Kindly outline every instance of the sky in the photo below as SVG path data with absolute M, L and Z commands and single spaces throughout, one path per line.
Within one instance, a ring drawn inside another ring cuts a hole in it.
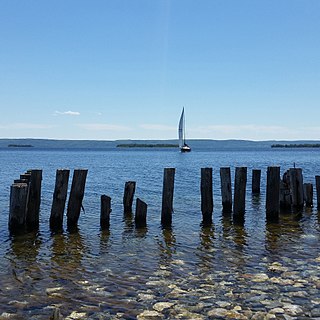
M 92 139 L 97 140 L 136 139 L 176 139 L 178 122 L 183 106 L 185 109 L 187 139 L 320 140 L 320 0 L 86 0 L 27 0 L 0 0 L 0 138 Z

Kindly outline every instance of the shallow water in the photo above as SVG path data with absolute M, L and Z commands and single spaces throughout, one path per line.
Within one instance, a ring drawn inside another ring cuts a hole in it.
M 197 151 L 182 155 L 173 150 L 133 151 L 95 150 L 2 150 L 0 152 L 1 172 L 0 219 L 0 319 L 11 315 L 15 319 L 48 319 L 56 309 L 64 318 L 116 319 L 179 318 L 183 319 L 232 318 L 244 319 L 271 316 L 282 319 L 289 316 L 297 318 L 320 316 L 320 216 L 316 208 L 309 208 L 293 214 L 281 214 L 279 223 L 265 223 L 265 187 L 267 166 L 279 164 L 282 173 L 295 164 L 303 169 L 305 182 L 314 182 L 314 176 L 320 173 L 319 158 L 320 152 L 316 150 Z M 88 168 L 88 174 L 84 203 L 85 213 L 81 213 L 78 232 L 71 233 L 66 230 L 58 234 L 51 234 L 49 227 L 49 218 L 55 179 L 55 171 L 59 168 Z M 40 228 L 38 232 L 20 236 L 10 236 L 7 229 L 8 217 L 9 189 L 13 180 L 30 167 L 43 169 Z M 223 215 L 221 205 L 219 167 L 230 166 L 233 179 L 235 166 L 248 166 L 248 176 L 245 221 L 243 225 L 233 222 L 232 217 Z M 132 217 L 123 218 L 122 199 L 125 181 L 137 181 L 136 195 L 148 204 L 147 228 L 140 230 L 135 228 Z M 161 229 L 160 219 L 163 167 L 176 167 L 173 224 L 170 230 Z M 202 167 L 213 167 L 214 204 L 213 225 L 205 227 L 201 225 L 200 197 L 200 171 Z M 108 231 L 99 230 L 100 194 L 108 194 L 112 199 L 111 227 Z M 261 194 L 258 198 L 250 195 L 252 168 L 262 169 Z

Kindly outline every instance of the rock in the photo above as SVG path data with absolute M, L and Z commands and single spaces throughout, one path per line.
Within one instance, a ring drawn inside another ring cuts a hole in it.
M 83 319 L 87 319 L 87 314 L 84 312 L 78 312 L 74 311 L 65 319 L 68 320 Z
M 150 300 L 154 300 L 155 298 L 156 297 L 152 294 L 139 293 L 138 295 L 138 299 L 143 301 Z
M 275 314 L 278 313 L 283 314 L 285 312 L 283 308 L 277 307 L 278 308 L 271 309 L 270 312 L 271 314 Z
M 294 284 L 294 280 L 289 279 L 285 279 L 277 277 L 272 277 L 271 279 L 270 277 L 270 282 L 281 285 L 286 286 L 286 285 L 290 285 L 290 286 Z
M 283 307 L 283 308 L 287 314 L 288 313 L 290 315 L 296 316 L 294 315 L 302 314 L 303 312 L 303 310 L 297 305 L 289 304 L 285 303 Z
M 3 319 L 14 319 L 16 318 L 16 314 L 9 313 L 5 312 L 4 312 L 0 315 L 0 319 L 2 320 Z
M 15 306 L 17 308 L 23 308 L 27 306 L 28 304 L 28 302 L 26 301 L 21 301 L 13 300 L 11 301 L 7 304 Z
M 267 315 L 265 312 L 259 311 L 253 314 L 251 319 L 254 320 L 265 320 Z
M 215 304 L 219 306 L 221 308 L 225 308 L 231 306 L 231 303 L 226 301 L 216 301 Z
M 320 317 L 320 307 L 318 307 L 311 310 L 311 316 L 314 317 Z
M 163 302 L 159 302 L 153 305 L 153 309 L 159 312 L 162 312 L 163 310 L 171 308 L 174 304 L 175 303 Z
M 215 308 L 211 310 L 210 310 L 207 315 L 210 317 L 214 317 L 215 318 L 219 317 L 221 318 L 225 318 L 228 312 L 228 310 L 223 308 Z
M 145 310 L 137 316 L 137 320 L 151 320 L 162 319 L 163 317 L 159 312 L 151 310 Z
M 272 263 L 272 264 L 268 266 L 268 271 L 273 272 L 281 273 L 282 272 L 287 272 L 288 270 L 288 268 L 282 266 L 282 264 L 278 262 L 276 262 Z
M 254 275 L 252 279 L 251 280 L 251 281 L 256 282 L 264 282 L 268 280 L 269 280 L 269 279 L 268 275 L 264 273 L 262 273 Z

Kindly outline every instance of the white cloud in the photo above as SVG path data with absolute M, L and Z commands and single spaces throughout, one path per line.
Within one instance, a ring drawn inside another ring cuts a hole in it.
M 62 115 L 75 116 L 79 116 L 80 114 L 80 112 L 74 111 L 65 111 L 63 112 L 59 111 L 55 111 L 54 115 Z
M 78 124 L 77 126 L 83 129 L 90 131 L 129 131 L 131 130 L 129 127 L 117 125 L 101 123 L 88 123 L 84 124 Z

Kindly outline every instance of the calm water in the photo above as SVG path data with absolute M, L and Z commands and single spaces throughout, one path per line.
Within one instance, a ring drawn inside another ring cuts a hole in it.
M 215 151 L 209 152 L 196 151 L 186 154 L 179 154 L 176 150 L 128 151 L 2 150 L 0 155 L 0 318 L 25 319 L 49 319 L 55 310 L 65 318 L 104 319 L 170 319 L 174 318 L 187 319 L 227 318 L 238 319 L 256 318 L 268 316 L 301 318 L 320 317 L 320 217 L 316 208 L 306 209 L 298 214 L 282 214 L 278 224 L 265 224 L 265 187 L 267 166 L 279 164 L 282 173 L 295 164 L 303 169 L 305 182 L 314 182 L 314 176 L 320 174 L 320 150 Z M 88 174 L 84 203 L 85 213 L 81 213 L 78 233 L 50 234 L 49 219 L 56 172 L 57 168 L 88 168 Z M 36 234 L 10 237 L 7 228 L 10 184 L 25 170 L 38 168 L 43 170 L 40 231 Z M 231 166 L 233 178 L 235 166 L 248 166 L 248 178 L 245 222 L 243 226 L 232 223 L 232 216 L 222 216 L 221 206 L 219 167 Z M 129 179 L 137 182 L 136 195 L 148 204 L 147 229 L 136 230 L 131 218 L 124 219 L 122 211 L 122 200 L 124 185 Z M 162 176 L 164 167 L 176 167 L 173 225 L 171 230 L 162 230 L 160 223 Z M 214 182 L 214 204 L 213 223 L 211 227 L 203 227 L 201 223 L 200 200 L 200 167 L 212 167 Z M 100 194 L 108 194 L 112 199 L 111 227 L 109 231 L 101 231 L 99 226 Z M 251 171 L 254 167 L 262 170 L 260 197 L 251 197 Z

